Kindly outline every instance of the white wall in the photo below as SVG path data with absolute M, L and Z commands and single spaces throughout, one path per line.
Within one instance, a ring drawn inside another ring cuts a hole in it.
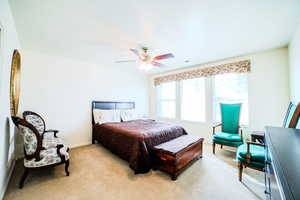
M 271 50 L 245 56 L 228 59 L 220 62 L 211 63 L 204 65 L 195 66 L 187 69 L 172 71 L 172 72 L 150 76 L 150 114 L 154 119 L 156 116 L 155 109 L 155 88 L 153 85 L 153 79 L 157 76 L 184 71 L 187 70 L 229 62 L 246 59 L 251 59 L 251 71 L 249 74 L 248 82 L 249 102 L 249 129 L 246 131 L 253 130 L 263 130 L 265 125 L 270 125 L 281 126 L 290 98 L 289 97 L 288 65 L 288 52 L 287 48 L 281 48 L 279 49 Z M 182 125 L 189 133 L 193 134 L 200 135 L 206 138 L 206 141 L 210 141 L 212 131 L 211 122 L 205 123 L 188 122 L 178 121 L 171 121 Z M 210 111 L 210 108 L 206 109 Z
M 0 100 L 0 152 L 0 198 L 1 200 L 6 189 L 7 184 L 9 180 L 9 176 L 12 168 L 12 163 L 14 148 L 14 125 L 10 119 L 9 86 L 10 78 L 11 62 L 12 56 L 14 49 L 19 49 L 20 47 L 14 22 L 9 5 L 7 0 L 0 0 L 0 26 L 1 30 L 0 47 Z
M 291 99 L 296 102 L 300 102 L 300 81 L 299 83 L 300 77 L 300 24 L 298 28 L 298 29 L 295 33 L 289 45 L 289 54 L 290 74 L 290 79 L 291 95 Z
M 109 63 L 91 64 L 91 63 L 68 59 L 67 58 L 47 55 L 31 51 L 24 50 L 23 58 L 21 111 L 28 110 L 34 111 L 42 115 L 46 122 L 47 128 L 56 129 L 60 130 L 59 135 L 63 137 L 68 145 L 72 147 L 91 143 L 91 137 L 92 133 L 91 124 L 91 104 L 92 100 L 123 101 L 136 101 L 136 111 L 142 115 L 148 115 L 148 94 L 147 79 L 146 75 L 135 68 L 132 64 L 124 65 Z

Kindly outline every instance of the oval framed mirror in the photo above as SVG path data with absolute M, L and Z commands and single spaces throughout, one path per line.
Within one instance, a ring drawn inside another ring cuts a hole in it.
M 21 79 L 20 75 L 21 71 L 21 58 L 20 54 L 18 50 L 14 50 L 12 60 L 11 68 L 10 85 L 10 105 L 11 115 L 15 116 L 18 112 L 19 101 L 20 93 L 20 83 Z

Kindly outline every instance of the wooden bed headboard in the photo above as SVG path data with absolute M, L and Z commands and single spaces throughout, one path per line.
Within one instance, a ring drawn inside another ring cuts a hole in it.
M 94 122 L 93 111 L 94 109 L 111 110 L 117 110 L 130 109 L 134 109 L 135 107 L 135 102 L 124 102 L 106 101 L 92 101 L 92 123 L 94 126 Z

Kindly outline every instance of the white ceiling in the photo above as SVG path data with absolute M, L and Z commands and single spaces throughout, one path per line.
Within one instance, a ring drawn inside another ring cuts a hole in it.
M 215 0 L 103 0 L 10 0 L 11 7 L 15 20 L 22 48 L 54 55 L 58 55 L 100 64 L 104 62 L 113 64 L 117 60 L 136 58 L 128 49 L 143 44 L 150 47 L 155 54 L 173 52 L 176 58 L 163 62 L 168 66 L 162 70 L 169 70 L 258 51 L 287 45 L 300 21 L 300 0 L 229 0 L 225 1 Z M 137 67 L 135 63 L 129 65 L 120 63 L 122 65 Z M 185 63 L 185 59 L 191 62 Z

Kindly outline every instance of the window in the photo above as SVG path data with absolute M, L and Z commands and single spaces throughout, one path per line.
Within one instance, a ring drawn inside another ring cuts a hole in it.
M 163 83 L 156 87 L 157 97 L 157 116 L 161 118 L 200 122 L 213 122 L 211 121 L 219 122 L 221 121 L 220 110 L 220 103 L 242 103 L 242 108 L 240 118 L 240 125 L 248 125 L 248 77 L 247 73 L 228 73 L 209 77 L 204 77 Z
M 182 120 L 195 121 L 199 121 L 204 122 L 206 113 L 205 114 L 206 108 L 205 110 L 206 105 L 205 96 L 206 98 L 205 91 L 205 78 L 198 78 L 194 79 L 182 80 L 181 91 L 181 118 Z
M 248 85 L 247 74 L 241 73 L 230 73 L 228 74 L 218 75 L 213 77 L 214 83 L 214 100 L 213 102 L 215 110 L 214 111 L 214 120 L 217 122 L 221 121 L 220 110 L 220 103 L 242 103 L 242 107 L 240 119 L 240 123 L 243 125 L 247 125 L 248 123 Z
M 159 90 L 158 98 L 159 104 L 158 109 L 158 113 L 159 117 L 166 118 L 175 118 L 176 116 L 176 82 L 174 81 L 172 82 L 164 83 L 159 86 Z

